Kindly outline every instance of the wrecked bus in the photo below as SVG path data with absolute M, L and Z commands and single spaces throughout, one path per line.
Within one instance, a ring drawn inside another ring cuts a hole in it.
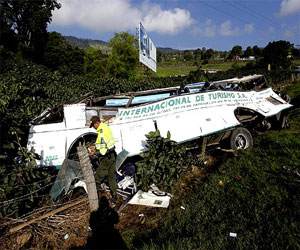
M 93 97 L 91 93 L 73 102 L 55 106 L 51 109 L 47 109 L 40 115 L 31 121 L 27 149 L 34 149 L 42 158 L 36 162 L 41 166 L 55 166 L 59 169 L 65 159 L 77 159 L 77 145 L 95 141 L 97 134 L 93 128 L 89 128 L 89 121 L 92 116 L 96 115 L 112 129 L 116 142 L 116 151 L 119 156 L 121 152 L 126 152 L 125 157 L 131 157 L 147 151 L 145 134 L 158 129 L 164 138 L 170 130 L 172 140 L 181 143 L 199 139 L 207 138 L 208 145 L 226 142 L 233 150 L 251 147 L 253 142 L 251 132 L 255 129 L 269 128 L 274 126 L 285 127 L 287 123 L 287 115 L 285 111 L 293 106 L 286 102 L 270 88 L 263 88 L 265 80 L 262 75 L 252 75 L 247 77 L 231 79 L 209 83 L 187 84 L 188 91 L 178 94 L 178 87 L 173 87 L 99 97 Z M 239 90 L 240 86 L 244 86 L 245 90 Z M 120 168 L 120 164 L 116 164 L 116 168 Z

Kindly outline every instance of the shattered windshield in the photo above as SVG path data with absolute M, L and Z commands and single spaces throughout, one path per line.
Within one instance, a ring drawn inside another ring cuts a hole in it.
M 33 125 L 38 125 L 54 123 L 58 123 L 63 121 L 64 115 L 63 109 L 63 105 L 59 105 L 52 108 L 48 108 L 39 116 L 32 120 L 30 124 Z

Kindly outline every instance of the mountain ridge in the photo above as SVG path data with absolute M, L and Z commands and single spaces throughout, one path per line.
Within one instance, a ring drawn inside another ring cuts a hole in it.
M 83 49 L 87 49 L 91 47 L 102 48 L 108 46 L 108 42 L 106 42 L 102 40 L 90 39 L 84 38 L 80 38 L 73 36 L 64 36 L 64 37 L 68 43 L 72 46 L 76 46 Z M 161 52 L 162 53 L 173 53 L 178 52 L 181 50 L 171 48 L 169 47 L 157 47 L 157 50 Z

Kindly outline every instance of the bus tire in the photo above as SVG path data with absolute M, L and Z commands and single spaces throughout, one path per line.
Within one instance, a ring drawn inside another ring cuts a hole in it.
M 253 139 L 251 133 L 246 128 L 240 127 L 238 128 L 236 128 L 232 133 L 230 137 L 230 145 L 231 149 L 236 150 L 250 148 L 253 146 Z

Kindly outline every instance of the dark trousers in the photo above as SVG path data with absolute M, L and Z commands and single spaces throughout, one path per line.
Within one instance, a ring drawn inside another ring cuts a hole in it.
M 112 197 L 116 197 L 116 191 L 117 187 L 116 180 L 115 167 L 116 159 L 116 155 L 115 151 L 109 151 L 103 156 L 99 156 L 99 166 L 96 172 L 95 177 L 97 188 L 98 189 L 99 189 L 101 184 L 104 180 L 107 176 L 108 177 L 109 187 L 111 191 Z

